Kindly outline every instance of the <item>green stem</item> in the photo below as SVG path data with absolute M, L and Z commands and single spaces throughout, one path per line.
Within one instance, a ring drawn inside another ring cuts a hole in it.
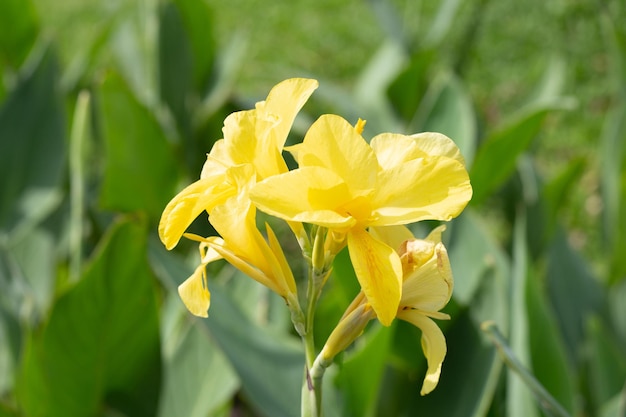
M 326 262 L 324 250 L 324 241 L 326 233 L 326 229 L 321 227 L 316 227 L 308 274 L 307 303 L 305 317 L 305 331 L 302 338 L 305 349 L 305 356 L 306 362 L 305 366 L 302 393 L 302 417 L 319 417 L 323 414 L 321 409 L 322 401 L 322 374 L 314 377 L 311 372 L 315 361 L 316 355 L 314 339 L 314 319 L 317 302 L 320 296 L 322 288 L 327 277 L 330 272 L 326 266 Z
M 569 413 L 558 403 L 533 375 L 526 369 L 516 357 L 510 348 L 494 322 L 488 321 L 481 325 L 482 330 L 487 334 L 496 347 L 498 351 L 509 368 L 515 372 L 524 382 L 533 393 L 537 399 L 541 407 L 550 415 L 558 417 L 571 417 Z

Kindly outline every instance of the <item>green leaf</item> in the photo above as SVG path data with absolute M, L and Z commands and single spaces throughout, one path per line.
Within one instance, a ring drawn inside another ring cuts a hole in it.
M 416 118 L 408 131 L 427 131 L 444 133 L 456 143 L 465 159 L 466 165 L 470 167 L 473 160 L 476 146 L 477 132 L 476 119 L 470 98 L 461 81 L 455 75 L 447 74 L 432 84 L 422 101 Z
M 19 68 L 29 53 L 38 35 L 39 29 L 39 24 L 34 5 L 31 0 L 3 0 L 2 5 L 2 11 L 0 14 L 0 64 L 7 64 L 15 69 Z
M 530 356 L 528 340 L 528 320 L 525 299 L 528 274 L 528 252 L 526 238 L 526 219 L 524 210 L 519 210 L 515 222 L 513 236 L 513 261 L 511 279 L 511 300 L 510 311 L 511 315 L 510 334 L 510 343 L 512 352 L 523 366 L 529 368 Z M 516 417 L 526 417 L 537 416 L 537 409 L 533 401 L 532 393 L 520 378 L 509 367 L 507 374 L 507 416 Z
M 578 415 L 574 411 L 577 396 L 575 382 L 577 377 L 567 359 L 566 349 L 555 318 L 552 312 L 539 274 L 534 271 L 526 282 L 526 297 L 528 320 L 530 352 L 533 372 L 537 379 L 556 400 L 568 411 L 573 415 Z
M 387 358 L 393 333 L 390 329 L 376 325 L 376 327 L 357 339 L 354 350 L 346 354 L 344 362 L 340 365 L 340 370 L 335 380 L 337 387 L 345 397 L 345 409 L 342 415 L 367 416 L 374 415 L 375 409 L 378 399 L 378 395 L 384 374 L 385 362 Z
M 475 205 L 482 204 L 487 197 L 506 181 L 515 169 L 517 159 L 529 146 L 538 133 L 546 115 L 556 110 L 569 108 L 568 103 L 557 100 L 543 101 L 523 111 L 513 119 L 490 134 L 478 150 L 470 174 L 474 191 L 471 203 Z
M 55 277 L 54 273 L 55 265 L 55 254 L 56 250 L 54 238 L 49 232 L 37 228 L 9 248 L 10 254 L 14 262 L 13 275 L 13 280 L 18 281 L 18 285 L 22 288 L 22 294 L 18 295 L 20 313 L 33 321 L 43 318 L 52 301 L 54 293 Z
M 428 87 L 429 79 L 429 72 L 436 55 L 435 51 L 431 49 L 420 50 L 413 54 L 408 64 L 391 84 L 387 92 L 389 99 L 397 114 L 408 124 L 414 117 Z
M 161 127 L 153 114 L 136 99 L 126 85 L 118 76 L 110 74 L 102 85 L 101 92 L 103 126 L 107 154 L 104 181 L 101 192 L 101 201 L 104 208 L 125 211 L 143 211 L 148 213 L 152 219 L 158 219 L 167 202 L 175 195 L 178 176 L 178 170 L 171 147 Z
M 453 294 L 454 300 L 463 306 L 469 305 L 482 282 L 494 267 L 500 269 L 502 274 L 509 268 L 495 238 L 489 233 L 488 226 L 473 210 L 467 210 L 450 225 L 449 230 L 444 236 L 449 234 L 451 243 L 448 248 L 451 265 L 455 282 Z
M 242 385 L 242 394 L 261 415 L 271 417 L 289 417 L 300 414 L 300 395 L 304 365 L 304 357 L 302 349 L 294 339 L 267 327 L 263 327 L 249 319 L 227 289 L 211 281 L 209 287 L 211 291 L 211 306 L 208 319 L 201 320 L 202 325 L 207 329 L 238 375 Z M 151 261 L 164 285 L 173 290 L 192 273 L 192 269 L 164 249 L 161 244 L 155 241 L 150 247 Z
M 44 50 L 30 73 L 25 76 L 9 96 L 0 110 L 0 176 L 0 239 L 5 235 L 16 235 L 25 233 L 51 212 L 59 203 L 61 196 L 59 188 L 64 168 L 66 147 L 63 105 L 57 86 L 57 62 L 52 50 Z
M 614 335 L 605 324 L 596 316 L 591 316 L 586 323 L 586 333 L 589 351 L 587 359 L 589 363 L 589 377 L 588 388 L 591 392 L 593 401 L 599 406 L 608 402 L 611 398 L 619 393 L 624 388 L 626 379 L 626 357 Z
M 7 311 L 4 306 L 0 303 L 0 396 L 4 398 L 9 396 L 8 394 L 13 391 L 16 370 L 18 366 L 22 344 L 23 336 L 19 321 L 13 311 Z M 7 289 L 6 285 L 2 284 L 0 287 Z
M 446 36 L 454 25 L 456 16 L 458 9 L 462 2 L 461 0 L 445 0 L 440 3 L 437 13 L 431 24 L 428 32 L 424 41 L 424 43 L 430 47 L 435 48 L 440 47 Z
M 221 352 L 200 322 L 189 317 L 187 311 L 182 308 L 176 294 L 170 293 L 164 309 L 163 314 L 169 316 L 163 322 L 172 321 L 183 324 L 184 329 L 176 329 L 171 332 L 163 331 L 164 349 L 164 382 L 158 416 L 163 417 L 175 416 L 198 417 L 212 416 L 230 400 L 239 386 L 238 378 Z M 182 315 L 186 315 L 188 320 L 180 320 Z M 171 350 L 166 348 L 172 346 Z
M 157 53 L 158 44 L 157 40 L 158 16 L 158 1 L 149 1 L 145 3 L 128 3 L 117 21 L 117 25 L 111 32 L 109 48 L 114 54 L 118 68 L 134 94 L 141 102 L 151 106 L 156 106 L 158 102 L 158 57 Z
M 600 307 L 606 304 L 597 280 L 592 276 L 590 267 L 580 254 L 571 248 L 563 231 L 559 231 L 548 250 L 547 275 L 547 285 L 550 301 L 553 307 L 567 350 L 570 363 L 575 366 L 579 365 L 580 355 L 584 338 L 584 324 L 591 313 L 600 313 Z
M 80 282 L 58 299 L 53 308 L 48 322 L 41 331 L 33 336 L 26 350 L 17 385 L 17 398 L 25 413 L 30 416 L 63 417 L 95 415 L 104 408 L 135 416 L 154 416 L 156 411 L 156 398 L 160 385 L 160 357 L 158 320 L 153 277 L 146 260 L 145 226 L 131 221 L 121 221 L 114 225 L 101 243 L 93 260 L 87 268 Z

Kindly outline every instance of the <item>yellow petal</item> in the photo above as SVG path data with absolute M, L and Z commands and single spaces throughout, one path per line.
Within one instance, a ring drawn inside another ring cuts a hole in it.
M 445 247 L 442 243 L 435 244 L 422 240 L 416 240 L 415 243 L 421 243 L 425 245 L 432 245 L 432 256 L 422 264 L 415 267 L 413 271 L 405 273 L 403 285 L 401 305 L 410 307 L 427 312 L 436 312 L 445 306 L 449 300 L 451 296 L 453 288 L 453 279 L 449 261 Z
M 411 137 L 404 135 L 389 133 L 383 133 L 372 138 L 370 144 L 375 153 L 380 166 L 384 169 L 390 169 L 411 160 L 426 156 L 426 154 L 418 148 L 416 142 Z
M 211 149 L 211 152 L 207 155 L 207 159 L 204 164 L 201 173 L 200 178 L 203 179 L 213 176 L 219 173 L 223 173 L 226 169 L 234 164 L 229 154 L 228 154 L 226 145 L 224 139 L 217 140 Z
M 407 240 L 414 239 L 412 232 L 404 225 L 395 225 L 397 226 L 377 227 L 370 227 L 369 230 L 372 236 L 398 251 L 402 243 Z
M 348 234 L 348 245 L 350 257 L 357 277 L 363 291 L 381 323 L 386 326 L 390 325 L 396 314 L 401 299 L 402 271 L 402 266 L 398 255 L 392 248 L 370 236 L 364 229 L 352 229 Z
M 233 165 L 240 164 L 252 164 L 260 177 L 264 178 L 287 171 L 287 167 L 282 157 L 281 150 L 269 137 L 270 133 L 262 130 L 258 125 L 263 123 L 258 119 L 262 117 L 257 110 L 234 112 L 225 119 L 223 129 L 226 152 Z M 273 129 L 270 125 L 265 129 Z
M 309 223 L 331 228 L 344 227 L 350 227 L 356 222 L 354 218 L 345 212 L 340 212 L 336 210 L 349 202 L 352 198 L 346 184 L 333 172 L 321 167 L 304 167 L 287 173 L 269 178 L 256 184 L 250 191 L 250 198 L 261 210 L 271 215 L 290 221 Z
M 199 317 L 208 317 L 208 310 L 210 306 L 210 293 L 207 286 L 206 279 L 205 264 L 201 264 L 195 271 L 192 276 L 182 283 L 178 288 L 178 292 L 184 304 L 191 313 Z
M 274 232 L 268 223 L 266 223 L 266 227 L 268 239 L 269 247 L 271 250 L 277 263 L 280 267 L 281 275 L 277 278 L 281 278 L 281 287 L 285 288 L 285 292 L 289 292 L 296 295 L 296 285 L 294 277 L 281 246 Z
M 236 190 L 229 183 L 225 182 L 226 178 L 225 174 L 221 174 L 197 181 L 184 189 L 168 203 L 162 214 L 158 228 L 161 241 L 163 242 L 167 249 L 171 249 L 177 244 L 185 230 L 202 211 L 210 212 L 215 206 L 221 203 L 236 193 Z
M 277 286 L 275 282 L 248 259 L 235 247 L 228 246 L 226 242 L 219 244 L 216 242 L 210 242 L 211 248 L 215 250 L 222 257 L 229 263 L 251 278 L 255 280 L 285 298 L 287 295 L 281 287 Z
M 327 168 L 343 179 L 352 190 L 365 190 L 375 188 L 376 174 L 379 168 L 375 154 L 367 143 L 347 121 L 337 115 L 323 115 L 312 125 L 306 134 L 302 146 L 297 149 L 299 166 L 319 166 Z
M 443 157 L 428 157 L 407 162 L 388 170 L 379 172 L 379 187 L 375 196 L 372 201 L 375 220 L 370 224 L 376 226 L 406 224 L 424 220 L 440 220 L 447 221 L 459 214 L 471 199 L 472 191 L 468 174 L 463 164 L 454 159 Z
M 243 258 L 257 267 L 267 273 L 271 270 L 264 255 L 258 246 L 258 238 L 261 234 L 256 227 L 256 212 L 249 199 L 245 198 L 245 195 L 240 194 L 230 199 L 214 209 L 209 218 L 210 222 L 230 248 L 235 248 L 236 252 Z
M 257 104 L 256 109 L 259 113 L 258 130 L 269 132 L 268 138 L 268 143 L 270 143 L 278 149 L 282 150 L 290 129 L 297 114 L 313 92 L 318 86 L 318 82 L 312 79 L 296 78 L 292 78 L 281 82 L 272 88 L 265 101 Z
M 414 310 L 403 310 L 398 314 L 398 318 L 405 320 L 419 328 L 422 332 L 422 348 L 428 364 L 428 368 L 421 390 L 421 395 L 425 395 L 431 392 L 437 386 L 440 376 L 442 363 L 446 355 L 447 349 L 444 335 L 434 321 L 420 313 Z
M 453 140 L 440 133 L 432 132 L 424 132 L 410 136 L 415 142 L 416 146 L 422 151 L 431 156 L 445 156 L 456 160 L 465 165 L 464 159 L 458 147 Z

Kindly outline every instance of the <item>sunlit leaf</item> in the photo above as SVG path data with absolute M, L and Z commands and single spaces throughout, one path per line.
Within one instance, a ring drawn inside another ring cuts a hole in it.
M 17 385 L 18 400 L 28 416 L 62 417 L 94 415 L 102 408 L 116 409 L 120 412 L 135 416 L 154 416 L 156 409 L 156 396 L 159 390 L 160 360 L 157 311 L 153 277 L 146 260 L 145 226 L 129 221 L 116 223 L 104 239 L 79 283 L 60 297 L 54 305 L 49 319 L 43 329 L 32 337 L 25 354 Z
M 43 53 L 34 69 L 16 87 L 0 109 L 0 179 L 0 235 L 24 233 L 51 212 L 58 205 L 61 195 L 60 188 L 66 155 L 66 148 L 63 104 L 57 86 L 57 63 L 53 52 L 49 50 Z
M 521 153 L 527 149 L 540 130 L 543 121 L 546 115 L 553 111 L 569 107 L 557 100 L 550 102 L 542 102 L 525 110 L 507 123 L 491 133 L 477 151 L 470 173 L 474 192 L 471 204 L 478 205 L 483 203 L 485 199 L 507 180 L 515 169 L 517 159 Z
M 135 98 L 124 82 L 116 75 L 110 74 L 102 85 L 101 92 L 103 127 L 107 153 L 104 182 L 102 186 L 101 197 L 102 204 L 108 209 L 127 211 L 145 211 L 154 219 L 158 219 L 167 202 L 175 195 L 178 178 L 178 170 L 171 147 L 160 125 L 153 114 Z
M 224 356 L 211 339 L 208 333 L 199 322 L 188 317 L 188 320 L 180 320 L 180 316 L 188 314 L 177 300 L 169 300 L 163 313 L 175 317 L 168 317 L 163 321 L 174 320 L 178 323 L 183 323 L 184 329 L 164 334 L 164 381 L 158 415 L 162 417 L 176 416 L 199 417 L 213 416 L 215 412 L 229 402 L 240 384 L 237 377 Z M 173 345 L 172 349 L 165 350 L 166 345 Z M 170 298 L 179 297 L 174 293 L 170 293 Z
M 209 281 L 211 292 L 211 306 L 208 319 L 200 320 L 227 358 L 240 379 L 244 398 L 262 415 L 270 417 L 290 417 L 299 413 L 302 376 L 304 364 L 304 355 L 295 340 L 273 329 L 260 326 L 249 319 L 226 289 Z M 151 248 L 151 261 L 164 285 L 172 290 L 191 274 L 193 270 L 170 253 L 166 252 L 162 245 L 155 243 Z
M 438 82 L 432 84 L 423 100 L 416 117 L 408 131 L 416 131 L 439 132 L 448 136 L 456 143 L 465 159 L 466 164 L 469 168 L 472 164 L 476 146 L 477 132 L 476 119 L 470 98 L 465 88 L 459 79 L 449 73 L 447 76 L 440 78 Z
M 2 11 L 0 14 L 0 64 L 6 63 L 15 69 L 19 68 L 22 63 L 28 54 L 35 41 L 39 31 L 39 24 L 35 8 L 31 0 L 3 0 L 2 5 Z

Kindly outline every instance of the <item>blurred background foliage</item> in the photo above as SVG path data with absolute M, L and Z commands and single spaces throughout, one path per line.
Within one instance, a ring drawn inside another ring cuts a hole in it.
M 197 248 L 186 242 L 169 254 L 154 233 L 161 211 L 178 190 L 196 178 L 227 113 L 253 106 L 281 79 L 297 76 L 316 77 L 322 84 L 297 121 L 291 140 L 298 140 L 310 122 L 324 112 L 336 112 L 351 121 L 367 118 L 366 137 L 385 131 L 408 133 L 435 129 L 452 137 L 465 155 L 475 194 L 469 209 L 449 225 L 446 237 L 455 276 L 455 293 L 447 310 L 453 320 L 442 322 L 449 348 L 438 389 L 424 398 L 418 395 L 425 368 L 418 330 L 401 322 L 386 329 L 374 324 L 327 374 L 325 399 L 327 416 L 551 416 L 517 375 L 508 369 L 480 325 L 493 320 L 507 339 L 512 353 L 572 416 L 618 417 L 626 415 L 626 20 L 626 7 L 619 1 L 569 0 L 532 1 L 444 0 L 439 2 L 404 0 L 263 2 L 256 0 L 217 2 L 197 0 L 82 1 L 2 0 L 0 8 L 0 416 L 165 416 L 298 416 L 303 356 L 281 300 L 222 262 L 210 266 L 212 302 L 209 320 L 192 318 L 177 297 L 176 286 L 189 275 L 197 261 Z M 322 343 L 358 289 L 347 254 L 341 253 L 317 313 L 317 342 Z M 203 215 L 192 227 L 197 233 L 212 233 Z M 423 236 L 433 224 L 415 227 Z

